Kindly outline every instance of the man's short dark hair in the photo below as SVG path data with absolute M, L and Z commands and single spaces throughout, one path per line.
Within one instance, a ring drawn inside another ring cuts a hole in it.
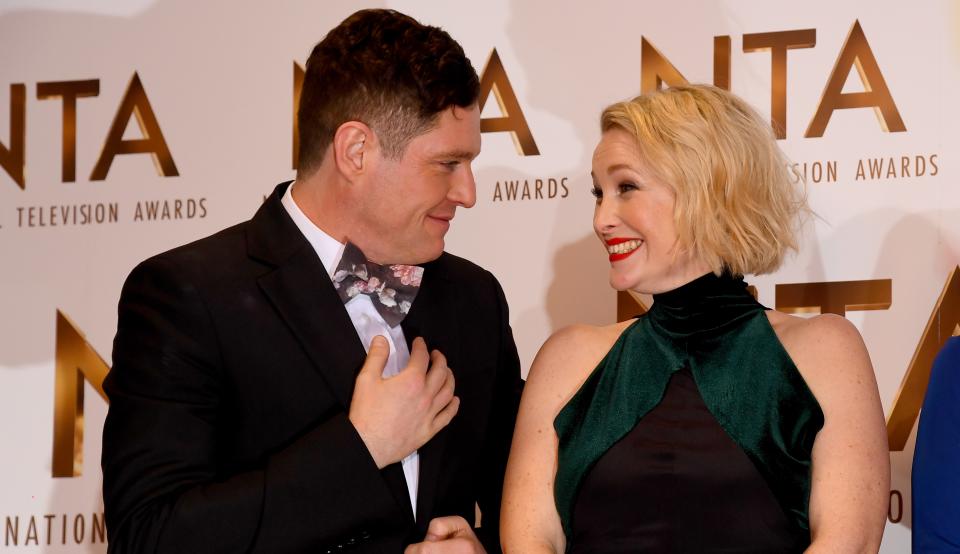
M 370 126 L 377 135 L 387 156 L 398 159 L 410 140 L 435 125 L 440 112 L 452 106 L 467 107 L 475 103 L 479 92 L 479 78 L 462 48 L 448 33 L 437 27 L 423 25 L 412 18 L 393 10 L 371 9 L 356 12 L 331 31 L 314 48 L 307 62 L 298 113 L 299 134 L 298 173 L 308 173 L 318 167 L 339 126 L 348 121 L 360 121 Z

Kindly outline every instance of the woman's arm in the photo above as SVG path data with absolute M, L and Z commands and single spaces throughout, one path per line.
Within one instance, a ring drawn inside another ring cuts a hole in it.
M 878 553 L 886 519 L 890 473 L 886 429 L 873 368 L 864 344 L 857 329 L 845 318 L 827 314 L 797 324 L 793 339 L 784 343 L 821 406 L 825 422 L 814 443 L 812 459 L 813 475 L 809 510 L 812 544 L 807 552 Z
M 623 325 L 600 329 L 586 326 L 575 326 L 560 330 L 543 345 L 531 367 L 521 401 L 505 478 L 500 524 L 504 554 L 559 554 L 565 552 L 566 542 L 554 498 L 554 481 L 557 470 L 558 439 L 553 424 L 555 417 L 580 386 L 616 339 Z

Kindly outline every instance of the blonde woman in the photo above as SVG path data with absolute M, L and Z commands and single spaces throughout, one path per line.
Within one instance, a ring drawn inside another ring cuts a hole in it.
M 776 271 L 788 249 L 795 249 L 797 221 L 805 209 L 768 125 L 744 101 L 716 87 L 684 85 L 612 105 L 601 116 L 602 137 L 594 153 L 595 232 L 609 254 L 611 287 L 653 294 L 653 306 L 643 317 L 606 327 L 575 326 L 559 331 L 545 343 L 531 368 L 516 427 L 505 484 L 501 522 L 502 542 L 507 553 L 572 552 L 877 552 L 884 525 L 889 476 L 886 436 L 874 373 L 859 332 L 844 318 L 826 315 L 803 319 L 766 309 L 749 294 L 741 275 Z

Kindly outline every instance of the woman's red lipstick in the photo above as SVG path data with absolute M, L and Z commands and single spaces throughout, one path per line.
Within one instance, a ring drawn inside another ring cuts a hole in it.
M 626 258 L 638 249 L 634 249 L 623 253 L 609 253 L 609 261 L 612 262 L 618 261 Z M 635 238 L 613 238 L 605 241 L 607 246 L 613 246 L 615 245 L 633 241 L 640 240 Z

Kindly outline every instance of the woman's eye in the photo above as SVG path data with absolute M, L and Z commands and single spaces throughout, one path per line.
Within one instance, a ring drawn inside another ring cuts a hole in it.
M 598 187 L 594 187 L 591 189 L 591 193 L 597 200 L 601 199 L 603 195 L 602 190 Z
M 622 194 L 635 190 L 638 188 L 634 183 L 629 182 L 625 182 L 618 185 L 618 192 Z

